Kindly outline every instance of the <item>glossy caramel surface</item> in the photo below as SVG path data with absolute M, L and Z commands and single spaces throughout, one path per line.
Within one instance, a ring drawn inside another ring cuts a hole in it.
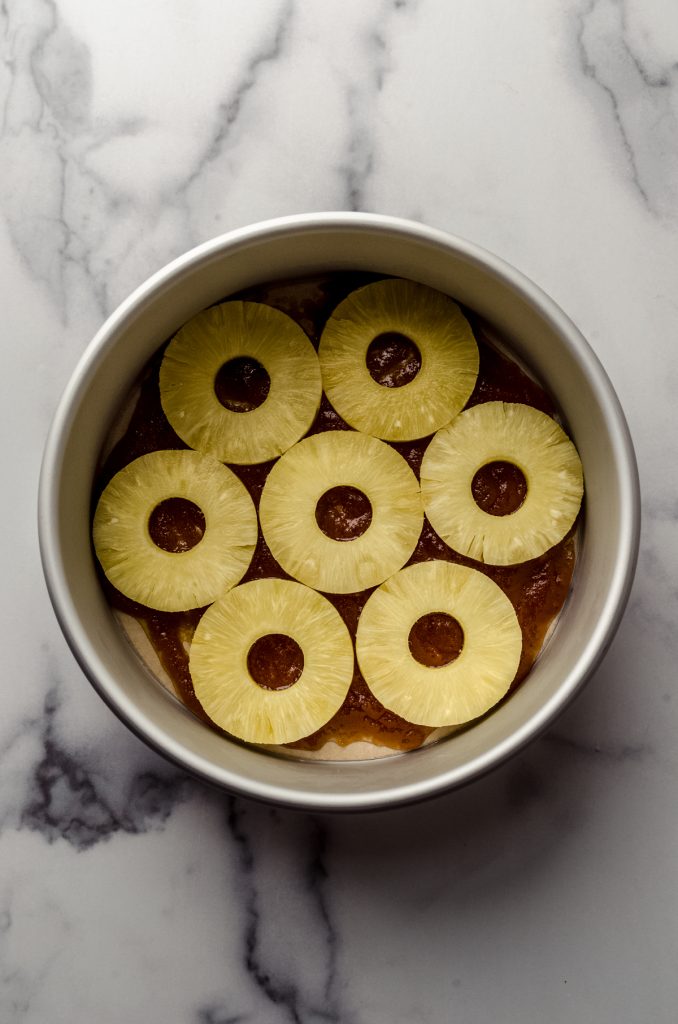
M 448 548 L 426 521 L 410 563 L 436 558 L 469 565 L 487 574 L 502 588 L 514 605 L 523 635 L 522 657 L 511 689 L 523 680 L 539 654 L 547 629 L 563 605 L 570 586 L 575 560 L 575 546 L 572 534 L 540 558 L 515 566 L 493 567 L 467 559 Z M 432 730 L 408 723 L 383 707 L 371 694 L 355 662 L 352 683 L 343 707 L 321 730 L 291 746 L 314 751 L 330 740 L 343 746 L 364 740 L 400 751 L 419 747 Z M 204 608 L 182 613 L 161 613 L 131 602 L 102 578 L 110 604 L 140 621 L 176 691 L 192 711 L 208 722 L 195 696 L 189 670 L 187 648 Z M 369 274 L 336 273 L 255 287 L 236 297 L 266 302 L 293 317 L 317 346 L 324 323 L 338 302 L 355 288 L 376 278 Z M 187 447 L 170 427 L 160 405 L 158 378 L 162 350 L 150 361 L 141 379 L 139 396 L 126 431 L 105 460 L 98 474 L 93 496 L 94 502 L 113 475 L 134 459 L 152 450 Z M 467 310 L 481 353 L 479 375 L 467 407 L 487 401 L 523 402 L 552 415 L 554 408 L 546 392 L 491 344 L 480 321 Z M 522 503 L 521 480 L 504 471 L 484 482 L 486 499 L 498 513 Z M 271 576 L 289 578 L 273 558 L 259 530 L 258 544 L 243 582 Z M 325 595 L 339 611 L 354 639 L 360 613 L 372 590 L 350 595 Z M 272 462 L 251 466 L 230 466 L 247 488 L 257 507 Z M 323 394 L 320 410 L 309 433 L 352 429 L 340 418 Z M 417 474 L 430 437 L 415 441 L 392 443 Z M 398 353 L 400 373 L 410 372 L 411 356 L 397 339 L 388 338 L 388 346 Z M 359 521 L 355 504 L 347 505 L 346 520 Z M 342 521 L 343 539 L 350 540 L 351 521 Z M 379 369 L 393 386 L 393 372 L 384 364 Z

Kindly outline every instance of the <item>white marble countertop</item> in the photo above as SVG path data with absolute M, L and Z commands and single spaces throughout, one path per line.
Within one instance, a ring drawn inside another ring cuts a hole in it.
M 678 871 L 677 860 L 678 728 L 676 598 L 677 532 L 675 395 L 678 384 L 678 8 L 668 0 L 257 0 L 1 0 L 0 13 L 2 342 L 3 616 L 6 626 L 0 746 L 0 1020 L 5 1024 L 156 1022 L 167 1024 L 416 1024 L 509 1022 L 675 1024 L 678 1004 Z M 87 684 L 60 634 L 44 588 L 35 537 L 36 485 L 43 440 L 60 393 L 95 328 L 133 287 L 180 252 L 224 230 L 282 213 L 331 209 L 369 210 L 410 217 L 472 239 L 516 264 L 555 298 L 591 340 L 619 392 L 637 446 L 644 497 L 642 551 L 630 604 L 614 646 L 583 694 L 544 737 L 494 774 L 458 793 L 391 813 L 322 819 L 262 807 L 207 789 L 151 753 L 115 719 Z

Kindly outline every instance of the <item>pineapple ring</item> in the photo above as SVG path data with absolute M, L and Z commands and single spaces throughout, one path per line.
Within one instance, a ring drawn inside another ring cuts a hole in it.
M 353 593 L 377 585 L 405 564 L 416 546 L 423 524 L 423 513 L 419 488 L 415 475 L 400 454 L 383 442 L 368 435 L 354 432 L 330 431 L 308 437 L 289 450 L 271 469 L 263 489 L 259 510 L 262 532 L 271 552 L 285 571 L 306 585 L 327 593 Z M 372 510 L 371 522 L 363 534 L 349 541 L 336 541 L 322 532 L 315 517 L 318 500 L 328 491 L 338 486 L 355 487 L 368 497 Z
M 249 582 L 231 590 L 210 607 L 199 622 L 190 648 L 190 671 L 197 698 L 212 721 L 233 735 L 248 742 L 272 744 L 289 743 L 309 735 L 325 724 L 341 707 L 351 683 L 354 665 L 353 648 L 349 632 L 339 614 L 326 598 L 301 584 L 286 580 L 268 578 Z M 248 652 L 258 639 L 271 633 L 291 636 L 301 648 L 304 658 L 303 669 L 297 681 L 285 689 L 264 689 L 254 681 L 248 666 Z
M 410 440 L 427 436 L 446 424 L 464 407 L 475 386 L 479 365 L 478 347 L 468 322 L 455 302 L 445 294 L 423 285 L 403 279 L 387 279 L 370 284 L 353 292 L 336 307 L 322 334 L 319 350 L 324 389 L 331 403 L 349 425 L 372 436 L 393 441 Z M 366 361 L 369 345 L 379 334 L 399 332 L 415 343 L 421 357 L 421 369 L 410 382 L 395 388 L 382 386 L 371 377 Z
M 96 508 L 93 525 L 93 538 L 96 554 L 109 581 L 127 597 L 148 607 L 167 612 L 183 611 L 208 604 L 240 580 L 249 566 L 257 540 L 257 518 L 253 502 L 244 486 L 232 471 L 210 456 L 187 450 L 160 450 L 141 456 L 117 473 L 103 491 Z M 205 519 L 205 529 L 201 540 L 189 550 L 175 553 L 164 550 L 153 542 L 149 529 L 149 519 L 155 508 L 167 499 L 178 497 L 193 502 L 201 509 Z
M 512 565 L 538 557 L 562 540 L 575 522 L 583 494 L 583 476 L 581 463 L 575 447 L 557 423 L 546 414 L 529 406 L 515 403 L 489 402 L 465 410 L 450 424 L 435 435 L 424 455 L 421 471 L 421 485 L 425 511 L 434 529 L 453 549 L 470 558 L 494 565 Z M 506 461 L 516 465 L 525 477 L 527 492 L 523 503 L 516 511 L 504 516 L 494 516 L 483 511 L 474 500 L 471 487 L 475 475 L 480 468 L 494 461 Z
M 254 302 L 229 301 L 202 311 L 180 329 L 167 348 L 160 369 L 160 392 L 163 409 L 173 429 L 192 448 L 211 454 L 223 462 L 238 464 L 256 464 L 275 458 L 288 449 L 310 429 L 319 408 L 322 391 L 319 363 L 315 350 L 303 330 L 288 316 L 275 308 Z M 258 407 L 246 412 L 235 412 L 221 404 L 215 390 L 215 379 L 223 364 L 244 357 L 254 360 L 264 367 L 270 379 L 269 393 Z
M 483 715 L 507 693 L 519 665 L 522 647 L 522 634 L 513 605 L 497 584 L 478 570 L 445 561 L 428 561 L 407 567 L 389 579 L 369 597 L 358 623 L 356 649 L 359 666 L 372 693 L 388 709 L 413 723 L 433 727 L 460 725 Z M 460 656 L 447 665 L 432 667 L 421 664 L 411 653 L 409 639 L 411 628 L 423 615 L 444 612 L 456 618 L 465 634 Z

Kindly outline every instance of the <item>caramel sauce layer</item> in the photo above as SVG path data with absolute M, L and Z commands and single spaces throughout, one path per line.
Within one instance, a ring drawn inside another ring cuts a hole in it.
M 522 657 L 511 690 L 518 686 L 533 665 L 550 624 L 560 610 L 569 591 L 575 560 L 574 532 L 540 558 L 514 566 L 494 567 L 465 558 L 446 546 L 425 519 L 419 542 L 408 564 L 437 558 L 471 566 L 489 576 L 501 587 L 514 605 L 523 635 Z M 322 729 L 289 747 L 316 751 L 330 740 L 343 746 L 364 740 L 399 752 L 419 747 L 433 730 L 408 723 L 382 706 L 370 692 L 355 661 L 351 687 L 341 709 Z M 180 698 L 199 717 L 216 729 L 197 702 L 190 675 L 187 648 L 205 608 L 182 613 L 162 613 L 133 602 L 113 588 L 101 573 L 102 582 L 111 605 L 139 620 Z M 295 318 L 317 348 L 324 324 L 336 305 L 353 289 L 377 279 L 377 275 L 340 272 L 259 286 L 232 297 L 267 303 Z M 112 476 L 135 458 L 154 450 L 187 448 L 167 422 L 161 407 L 158 380 L 162 350 L 150 362 L 141 378 L 139 397 L 124 435 L 114 446 L 98 473 L 93 495 L 94 503 Z M 479 375 L 467 407 L 491 400 L 526 403 L 552 415 L 555 409 L 547 393 L 491 343 L 479 319 L 466 309 L 481 353 Z M 373 375 L 381 374 L 386 386 L 397 386 L 412 373 L 413 356 L 398 336 L 388 337 L 374 357 Z M 504 508 L 518 508 L 524 497 L 521 480 L 504 471 L 484 481 L 485 499 L 500 515 Z M 273 558 L 260 531 L 252 562 L 242 582 L 268 577 L 290 578 Z M 372 590 L 349 595 L 326 594 L 355 638 L 360 613 Z M 257 508 L 264 484 L 273 462 L 249 466 L 230 466 L 246 486 Z M 324 397 L 310 434 L 350 428 Z M 431 437 L 392 444 L 419 477 L 422 458 Z M 395 370 L 387 365 L 388 350 L 393 350 L 397 363 Z M 255 372 L 245 367 L 248 385 Z M 229 392 L 227 402 L 235 400 Z

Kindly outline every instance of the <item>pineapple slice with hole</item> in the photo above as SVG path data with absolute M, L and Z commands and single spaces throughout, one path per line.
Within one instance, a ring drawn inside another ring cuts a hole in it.
M 441 292 L 408 280 L 388 279 L 367 285 L 353 292 L 336 307 L 322 334 L 319 351 L 324 389 L 332 405 L 348 424 L 356 429 L 379 438 L 394 441 L 410 440 L 427 436 L 449 422 L 465 405 L 475 386 L 479 365 L 478 347 L 468 322 L 455 302 Z M 412 379 L 403 385 L 384 386 L 373 377 L 368 364 L 369 346 L 382 336 L 401 336 L 413 343 L 419 355 L 420 369 Z
M 433 727 L 460 725 L 482 716 L 506 694 L 517 671 L 522 649 L 522 635 L 514 608 L 499 586 L 478 570 L 439 560 L 413 564 L 391 577 L 369 597 L 358 623 L 356 650 L 359 666 L 370 690 L 385 707 L 412 723 Z M 410 638 L 413 628 L 422 617 L 441 612 L 456 619 L 463 632 L 463 643 L 458 657 L 448 663 L 434 666 L 422 664 L 412 653 Z
M 97 504 L 93 524 L 93 540 L 96 554 L 109 581 L 128 598 L 149 607 L 166 612 L 182 611 L 208 604 L 240 580 L 250 564 L 258 535 L 256 511 L 248 492 L 232 471 L 210 456 L 187 450 L 160 450 L 141 456 L 117 473 L 105 488 Z M 167 550 L 154 541 L 150 525 L 155 512 L 176 499 L 197 507 L 202 514 L 205 528 L 195 531 L 189 545 L 175 545 L 175 550 Z
M 309 430 L 318 411 L 322 392 L 318 358 L 313 346 L 301 328 L 287 315 L 272 307 L 252 302 L 230 301 L 202 311 L 183 326 L 168 345 L 160 369 L 160 392 L 163 409 L 172 427 L 185 443 L 226 463 L 255 464 L 273 459 L 288 449 Z M 258 380 L 257 395 L 250 401 L 240 401 L 232 394 L 234 381 L 227 388 L 229 367 L 245 376 L 244 386 L 247 391 L 247 376 Z M 221 395 L 220 383 L 225 373 L 225 395 Z
M 404 565 L 414 550 L 422 529 L 423 515 L 419 486 L 414 474 L 402 456 L 386 444 L 370 436 L 353 432 L 333 431 L 307 437 L 283 455 L 270 471 L 263 490 L 259 510 L 262 532 L 271 552 L 286 572 L 308 586 L 328 593 L 353 593 L 377 585 Z M 369 500 L 370 516 L 361 514 L 354 517 L 357 528 L 352 538 L 345 536 L 339 539 L 327 532 L 326 519 L 350 520 L 352 499 L 356 490 Z M 327 495 L 333 501 L 337 493 L 337 515 L 323 516 L 323 500 Z
M 325 597 L 296 582 L 267 578 L 246 583 L 233 589 L 209 608 L 198 624 L 190 649 L 190 671 L 196 695 L 205 712 L 215 724 L 237 737 L 251 743 L 278 744 L 296 741 L 319 729 L 339 710 L 347 694 L 353 676 L 354 656 L 350 634 L 339 614 Z M 265 688 L 255 679 L 250 653 L 260 640 L 271 636 L 291 638 L 302 650 L 303 666 L 296 682 L 276 688 Z
M 424 455 L 421 471 L 421 487 L 426 515 L 436 531 L 453 549 L 470 558 L 494 565 L 511 565 L 539 557 L 564 538 L 576 520 L 583 494 L 583 472 L 577 450 L 561 428 L 551 417 L 529 406 L 515 403 L 489 402 L 465 410 L 450 424 L 435 435 Z M 508 515 L 492 515 L 482 510 L 474 499 L 472 486 L 475 475 L 486 465 L 505 461 L 516 466 L 525 478 L 526 494 L 522 504 Z

